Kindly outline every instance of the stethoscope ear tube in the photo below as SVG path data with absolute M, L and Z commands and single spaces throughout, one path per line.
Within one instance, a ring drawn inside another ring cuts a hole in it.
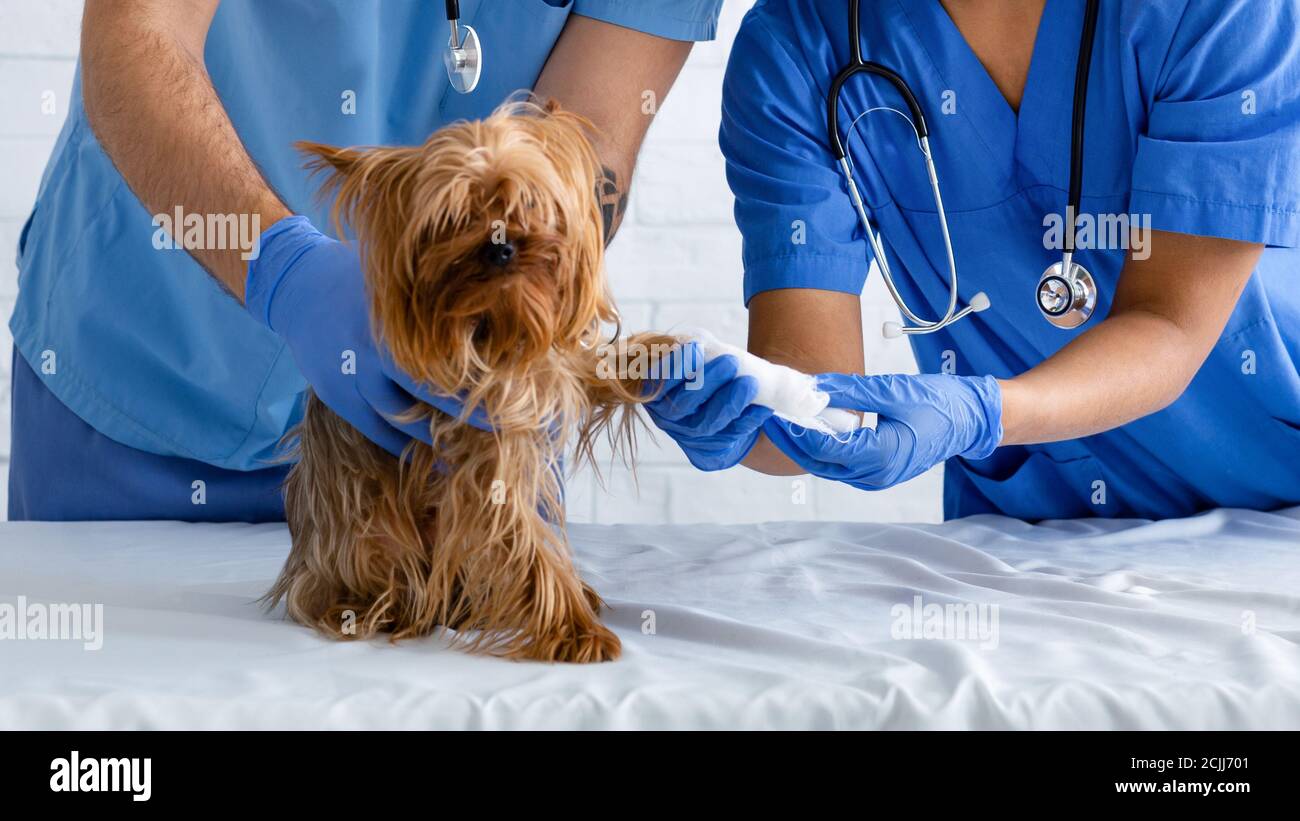
M 957 310 L 958 278 L 954 254 L 937 174 L 930 146 L 928 128 L 919 103 L 907 83 L 894 71 L 877 63 L 863 60 L 861 54 L 859 0 L 850 0 L 850 22 L 851 62 L 833 78 L 827 101 L 827 123 L 830 146 L 844 177 L 853 204 L 887 288 L 905 318 L 915 324 L 908 326 L 892 322 L 885 323 L 882 332 L 887 338 L 935 332 L 972 313 L 988 309 L 990 302 L 982 291 L 964 308 Z M 943 317 L 932 321 L 925 320 L 912 311 L 895 284 L 883 244 L 872 227 L 853 176 L 851 164 L 839 128 L 839 95 L 846 81 L 861 73 L 882 78 L 889 82 L 903 99 L 910 113 L 910 121 L 917 138 L 917 144 L 924 158 L 943 238 L 949 271 L 949 301 Z
M 860 73 L 865 73 L 885 79 L 893 86 L 903 99 L 909 111 L 918 140 L 928 138 L 928 127 L 920 105 L 907 83 L 894 71 L 878 63 L 863 60 L 861 54 L 859 0 L 850 0 L 850 26 L 851 60 L 833 79 L 827 98 L 827 125 L 832 152 L 836 161 L 842 160 L 848 155 L 840 136 L 838 104 L 841 88 L 848 79 Z

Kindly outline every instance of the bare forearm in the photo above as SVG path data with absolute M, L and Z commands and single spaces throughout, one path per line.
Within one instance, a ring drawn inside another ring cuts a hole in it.
M 770 361 L 812 374 L 837 372 L 862 374 L 865 369 L 860 300 L 856 295 L 808 289 L 784 289 L 757 294 L 750 302 L 748 350 Z M 760 473 L 783 476 L 800 475 L 806 472 L 761 434 L 741 464 Z
M 1153 253 L 1148 260 L 1129 260 L 1121 277 L 1109 317 L 1037 366 L 1002 384 L 1004 444 L 1028 444 L 1076 438 L 1109 430 L 1165 408 L 1182 394 L 1216 343 L 1264 248 L 1257 244 L 1155 231 L 1150 238 Z
M 1134 311 L 1111 316 L 1039 365 L 1011 380 L 1002 380 L 1004 444 L 1030 444 L 1078 438 L 1109 430 L 1164 408 L 1180 396 L 1208 354 L 1207 342 L 1191 337 L 1167 317 L 1144 311 Z
M 245 150 L 210 81 L 203 60 L 203 45 L 216 0 L 138 4 L 104 0 L 90 0 L 86 5 L 82 37 L 82 81 L 87 116 L 97 138 L 134 193 L 153 214 L 173 214 L 178 207 L 188 215 L 231 214 L 255 217 L 263 230 L 289 212 L 262 177 Z M 191 254 L 236 297 L 243 300 L 246 248 L 190 250 Z
M 794 339 L 763 338 L 753 339 L 754 331 L 751 323 L 751 350 L 769 361 L 811 373 L 842 371 L 843 363 L 831 363 L 815 348 L 807 348 Z M 760 433 L 754 446 L 741 462 L 747 468 L 765 474 L 777 476 L 788 476 L 801 475 L 807 472 L 778 449 L 764 434 Z M 847 370 L 861 372 L 861 365 Z
M 598 181 L 607 244 L 618 228 L 625 211 L 636 157 L 653 116 L 667 95 L 691 49 L 691 43 L 668 40 L 577 15 L 570 17 L 538 80 L 534 91 L 539 97 L 555 99 L 562 107 L 588 118 L 593 123 L 592 142 L 604 166 L 604 179 Z

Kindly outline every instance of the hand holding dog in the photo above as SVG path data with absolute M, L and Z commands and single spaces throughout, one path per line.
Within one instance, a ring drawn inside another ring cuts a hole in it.
M 252 315 L 284 339 L 301 372 L 323 402 L 373 442 L 398 456 L 413 438 L 430 441 L 427 422 L 399 422 L 396 417 L 422 401 L 456 417 L 463 411 L 458 399 L 423 388 L 398 368 L 377 344 L 371 330 L 363 274 L 356 246 L 335 240 L 317 231 L 306 217 L 293 216 L 280 220 L 262 234 L 260 255 L 249 263 L 245 304 Z M 491 429 L 484 415 L 477 410 L 468 421 L 483 430 Z M 345 352 L 353 353 L 355 368 L 344 368 Z
M 677 375 L 649 385 L 658 392 L 656 398 L 644 405 L 651 420 L 677 442 L 693 466 L 704 471 L 717 471 L 734 466 L 746 456 L 757 440 L 760 429 L 773 413 L 771 409 L 751 404 L 758 393 L 758 384 L 752 376 L 737 377 L 738 363 L 734 356 L 721 356 L 701 365 L 703 354 L 695 343 L 687 343 L 660 364 L 666 374 Z

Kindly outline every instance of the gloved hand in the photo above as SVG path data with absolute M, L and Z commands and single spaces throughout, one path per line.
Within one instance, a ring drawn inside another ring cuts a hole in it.
M 322 402 L 366 436 L 394 455 L 399 455 L 413 437 L 429 442 L 428 423 L 395 421 L 420 400 L 456 417 L 462 412 L 462 403 L 455 398 L 424 387 L 402 372 L 376 343 L 369 324 L 369 307 L 360 260 L 355 245 L 338 242 L 317 231 L 306 217 L 294 216 L 279 220 L 261 235 L 259 256 L 249 262 L 245 299 L 247 311 L 285 340 L 297 366 Z M 486 431 L 491 428 L 480 408 L 467 421 Z M 355 373 L 344 373 L 344 351 L 355 353 Z
M 774 445 L 809 473 L 868 490 L 884 489 L 911 479 L 952 456 L 982 460 L 995 450 L 1002 438 L 1002 392 L 994 376 L 970 377 L 936 374 L 864 376 L 842 374 L 824 374 L 818 377 L 818 387 L 831 395 L 830 406 L 878 413 L 876 429 L 862 428 L 851 433 L 846 441 L 775 418 L 765 423 L 764 432 Z
M 703 471 L 715 471 L 731 467 L 740 462 L 754 445 L 763 424 L 773 413 L 772 409 L 751 404 L 758 391 L 756 379 L 746 376 L 737 378 L 738 362 L 734 356 L 722 356 L 702 365 L 703 357 L 697 344 L 687 343 L 659 362 L 660 372 L 671 375 L 660 382 L 648 383 L 647 390 L 658 390 L 656 398 L 644 405 L 651 420 L 677 442 L 693 466 Z

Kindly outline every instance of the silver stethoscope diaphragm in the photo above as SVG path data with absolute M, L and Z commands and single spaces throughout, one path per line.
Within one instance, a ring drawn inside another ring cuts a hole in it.
M 1053 264 L 1047 268 L 1040 279 L 1036 290 L 1037 304 L 1040 312 L 1049 323 L 1061 329 L 1072 329 L 1083 325 L 1092 315 L 1096 307 L 1098 294 L 1095 282 L 1086 268 L 1074 262 L 1068 253 L 1062 261 Z
M 481 77 L 483 58 L 480 39 L 476 31 L 470 26 L 459 24 L 459 0 L 447 0 L 446 5 L 447 18 L 450 26 L 450 38 L 442 56 L 450 84 L 458 93 L 467 94 L 475 90 Z

